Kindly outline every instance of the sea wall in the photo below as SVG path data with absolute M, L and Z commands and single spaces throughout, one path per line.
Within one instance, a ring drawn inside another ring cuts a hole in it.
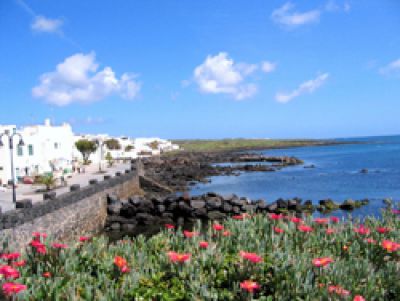
M 46 200 L 42 202 L 33 204 L 32 208 L 26 208 L 18 209 L 4 213 L 0 215 L 0 241 L 9 243 L 10 249 L 22 251 L 32 238 L 32 232 L 45 232 L 56 240 L 72 240 L 83 234 L 92 234 L 101 231 L 104 226 L 107 215 L 107 195 L 112 195 L 122 198 L 126 198 L 135 194 L 140 194 L 138 171 L 135 167 L 123 173 L 117 172 L 114 177 L 105 176 L 103 181 L 99 182 L 95 180 L 90 181 L 90 185 L 82 188 L 77 185 L 72 185 L 69 192 L 56 197 L 50 195 L 51 199 Z

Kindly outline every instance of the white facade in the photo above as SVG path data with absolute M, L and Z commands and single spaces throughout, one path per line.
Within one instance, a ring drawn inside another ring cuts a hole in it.
M 17 136 L 14 139 L 14 146 L 13 150 L 14 160 L 14 169 L 16 179 L 27 175 L 31 176 L 62 169 L 70 169 L 72 161 L 74 137 L 70 124 L 64 124 L 60 126 L 52 126 L 49 120 L 46 120 L 44 125 L 27 126 L 17 130 L 15 126 L 13 130 L 20 134 L 24 142 L 24 146 L 17 146 L 19 140 Z M 8 139 L 4 136 L 2 140 L 4 146 L 0 148 L 0 181 L 4 184 L 11 180 L 11 171 L 9 147 Z M 0 131 L 4 133 L 4 127 L 0 127 Z

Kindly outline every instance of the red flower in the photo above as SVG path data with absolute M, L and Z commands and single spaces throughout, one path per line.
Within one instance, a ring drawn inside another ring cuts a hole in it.
M 296 217 L 291 217 L 290 220 L 291 222 L 300 224 L 301 223 L 304 221 L 300 218 Z
M 335 229 L 329 228 L 327 228 L 325 232 L 328 236 L 329 235 L 332 234 L 336 232 Z
M 79 237 L 79 239 L 80 242 L 85 242 L 90 240 L 91 238 L 86 236 L 83 236 Z
M 243 251 L 239 251 L 241 252 L 239 253 L 241 257 L 254 263 L 258 263 L 262 261 L 263 260 L 261 256 L 260 256 L 255 253 L 251 253 Z
M 198 234 L 197 232 L 193 232 L 185 230 L 186 231 L 183 231 L 184 236 L 187 238 L 191 238 L 198 235 Z
M 20 253 L 5 253 L 1 255 L 2 260 L 3 259 L 10 260 L 15 260 L 19 258 L 20 257 Z
M 41 254 L 45 254 L 46 252 L 46 246 L 39 241 L 37 240 L 32 240 L 30 243 L 30 244 L 36 251 L 37 252 Z
M 331 222 L 336 223 L 340 222 L 339 221 L 339 218 L 335 216 L 331 216 L 330 218 Z
M 12 263 L 13 266 L 17 267 L 21 267 L 26 265 L 26 261 L 24 260 L 20 260 L 22 261 L 17 261 Z
M 274 232 L 278 234 L 283 233 L 284 233 L 284 230 L 278 227 L 273 227 Z
M 285 217 L 281 214 L 270 213 L 269 216 L 272 220 L 279 220 L 284 218 Z
M 175 226 L 171 224 L 165 224 L 165 227 L 170 230 L 175 229 Z
M 326 224 L 330 221 L 326 218 L 316 218 L 315 217 L 314 222 L 321 225 Z
M 15 294 L 17 294 L 22 291 L 27 289 L 27 286 L 22 284 L 16 283 L 7 282 L 2 285 L 3 292 L 7 295 L 9 296 Z
M 322 258 L 316 258 L 312 260 L 313 265 L 316 267 L 324 267 L 328 265 L 329 263 L 333 262 L 333 259 L 329 257 L 324 257 Z
M 52 246 L 54 248 L 63 249 L 68 248 L 68 245 L 59 243 L 53 243 Z
M 50 278 L 52 276 L 50 272 L 45 272 L 41 275 L 46 278 Z
M 204 249 L 208 248 L 209 244 L 209 243 L 205 241 L 201 241 L 199 244 L 199 247 Z
M 244 215 L 235 215 L 231 217 L 234 219 L 237 220 L 243 220 L 244 219 Z
M 184 262 L 189 260 L 191 256 L 191 254 L 189 253 L 184 253 L 182 254 L 171 251 L 167 253 L 168 256 L 171 261 L 174 262 L 184 263 Z
M 383 240 L 382 244 L 381 244 L 383 248 L 387 250 L 389 252 L 393 252 L 398 250 L 399 248 L 400 250 L 400 244 L 392 241 L 387 240 Z
M 354 301 L 366 301 L 364 297 L 360 295 L 356 295 L 353 300 Z
M 0 274 L 4 276 L 4 278 L 9 279 L 7 278 L 12 278 L 14 279 L 19 278 L 20 274 L 19 271 L 10 266 L 6 265 L 0 267 Z
M 230 236 L 231 234 L 231 232 L 229 231 L 224 231 L 222 235 L 226 237 L 226 236 Z
M 126 259 L 120 256 L 115 256 L 114 260 L 114 264 L 119 268 L 121 269 L 122 268 L 127 265 L 127 263 Z
M 377 229 L 376 229 L 378 233 L 382 234 L 387 233 L 391 231 L 389 228 L 381 227 L 377 227 Z
M 370 230 L 362 225 L 358 226 L 360 227 L 354 229 L 354 233 L 355 232 L 361 235 L 368 235 L 370 232 Z
M 251 293 L 252 293 L 260 288 L 260 285 L 256 282 L 251 280 L 248 280 L 241 282 L 240 285 L 241 288 Z
M 313 228 L 309 226 L 303 225 L 299 225 L 298 228 L 299 231 L 304 232 L 312 232 L 313 230 Z
M 224 226 L 220 224 L 213 224 L 213 229 L 217 231 L 220 231 L 224 229 Z

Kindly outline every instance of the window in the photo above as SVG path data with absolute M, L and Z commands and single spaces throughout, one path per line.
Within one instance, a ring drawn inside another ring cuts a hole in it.
M 17 149 L 17 155 L 19 156 L 23 156 L 23 147 L 22 146 L 18 146 Z
M 57 149 L 59 148 L 59 143 L 55 142 L 54 144 L 54 148 Z
M 28 152 L 30 156 L 33 156 L 34 152 L 33 149 L 33 145 L 29 144 L 31 145 L 28 145 Z

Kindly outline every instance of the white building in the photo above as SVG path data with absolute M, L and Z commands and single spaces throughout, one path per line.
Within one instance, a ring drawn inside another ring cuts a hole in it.
M 59 126 L 52 126 L 48 118 L 43 125 L 27 126 L 18 130 L 15 126 L 0 127 L 0 131 L 2 134 L 6 128 L 12 132 L 19 133 L 22 137 L 24 144 L 23 146 L 17 146 L 19 139 L 15 136 L 13 153 L 14 157 L 14 167 L 16 180 L 27 175 L 31 176 L 62 169 L 71 169 L 73 151 L 74 137 L 70 124 L 63 124 Z M 3 136 L 3 147 L 0 147 L 0 182 L 5 185 L 11 178 L 11 163 L 9 149 L 9 142 L 7 138 Z

